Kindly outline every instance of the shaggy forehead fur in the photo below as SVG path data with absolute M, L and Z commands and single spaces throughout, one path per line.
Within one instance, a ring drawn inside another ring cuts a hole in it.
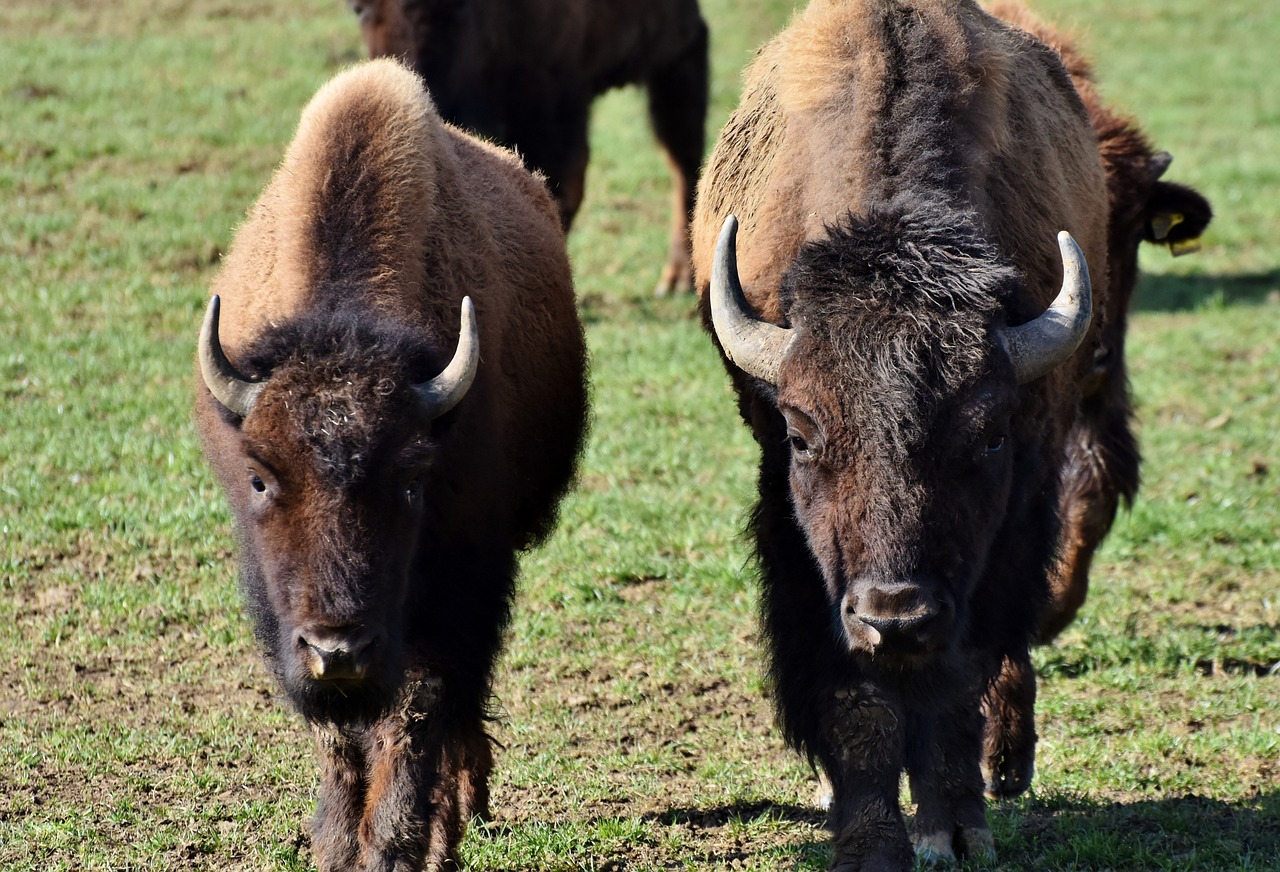
M 248 356 L 254 371 L 271 374 L 270 385 L 261 402 L 263 423 L 275 439 L 285 431 L 307 447 L 313 470 L 327 486 L 342 489 L 362 482 L 381 459 L 381 450 L 388 439 L 405 438 L 404 425 L 411 423 L 412 396 L 407 395 L 409 384 L 430 378 L 431 354 L 414 331 L 389 320 L 343 313 L 301 318 L 263 337 Z M 256 430 L 256 420 L 248 423 Z
M 809 373 L 833 372 L 842 395 L 853 400 L 869 399 L 875 403 L 875 418 L 914 430 L 924 429 L 936 405 L 985 373 L 993 346 L 990 332 L 1005 301 L 1019 283 L 1016 271 L 977 230 L 969 216 L 923 205 L 911 211 L 878 208 L 863 216 L 850 216 L 823 240 L 807 244 L 784 277 L 781 295 L 792 323 L 808 332 L 814 348 L 825 358 L 805 367 Z

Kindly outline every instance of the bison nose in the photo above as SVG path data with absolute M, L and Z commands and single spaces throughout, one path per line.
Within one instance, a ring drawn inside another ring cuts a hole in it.
M 851 636 L 876 653 L 897 654 L 924 653 L 944 647 L 952 630 L 954 610 L 947 598 L 935 596 L 925 588 L 914 584 L 873 586 L 862 595 L 849 594 L 845 602 L 845 621 Z
M 378 634 L 361 627 L 331 627 L 313 626 L 301 630 L 297 637 L 297 646 L 309 668 L 313 678 L 325 681 L 357 681 L 364 678 L 372 665 L 377 646 Z

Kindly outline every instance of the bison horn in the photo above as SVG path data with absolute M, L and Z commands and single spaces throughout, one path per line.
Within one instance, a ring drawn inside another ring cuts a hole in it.
M 777 385 L 781 363 L 794 338 L 794 331 L 760 319 L 746 299 L 739 279 L 736 261 L 736 235 L 738 222 L 735 216 L 729 215 L 724 222 L 715 251 L 710 286 L 711 312 L 714 331 L 729 359 L 744 371 L 773 385 Z
M 461 325 L 458 345 L 453 358 L 446 368 L 432 380 L 413 385 L 413 389 L 418 395 L 427 414 L 432 418 L 440 417 L 454 407 L 468 391 L 474 379 L 480 358 L 478 332 L 473 304 L 469 296 L 463 298 L 461 308 Z
M 1046 374 L 1070 356 L 1082 342 L 1090 324 L 1092 309 L 1089 273 L 1084 255 L 1069 233 L 1064 230 L 1058 234 L 1064 274 L 1061 290 L 1047 310 L 1033 321 L 1003 331 L 1004 343 L 1013 362 L 1019 383 L 1027 383 Z
M 229 410 L 242 418 L 247 417 L 253 409 L 267 383 L 255 382 L 241 374 L 230 362 L 222 349 L 219 338 L 220 296 L 214 295 L 209 302 L 199 339 L 199 364 L 204 383 L 216 400 Z

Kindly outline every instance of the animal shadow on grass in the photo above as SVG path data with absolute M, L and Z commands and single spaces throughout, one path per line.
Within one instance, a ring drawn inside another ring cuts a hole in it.
M 1167 275 L 1144 273 L 1141 277 L 1131 305 L 1132 312 L 1174 312 L 1195 310 L 1208 306 L 1257 304 L 1280 301 L 1280 269 L 1257 273 L 1226 275 Z
M 807 824 L 817 826 L 824 825 L 826 818 L 825 813 L 814 806 L 759 801 L 755 802 L 739 802 L 712 808 L 679 807 L 642 815 L 642 820 L 669 826 L 686 826 L 698 829 L 718 828 L 733 822 L 748 822 L 764 817 L 782 822 Z
M 796 844 L 793 840 L 786 848 L 788 854 L 824 862 L 830 858 L 830 844 L 823 826 L 826 820 L 826 814 L 814 807 L 765 801 L 734 803 L 713 808 L 678 807 L 641 814 L 638 819 L 646 824 L 682 829 L 693 833 L 698 846 L 695 850 L 697 863 L 723 867 L 749 860 L 768 852 L 769 846 L 752 844 L 749 838 L 718 832 L 733 825 L 770 821 L 789 824 L 806 824 L 819 830 L 817 839 Z M 633 872 L 640 869 L 681 868 L 672 857 L 664 856 L 664 849 L 643 841 L 626 850 L 596 859 L 599 864 L 589 867 L 601 872 Z M 515 830 L 510 822 L 498 820 L 478 825 L 488 838 L 500 840 L 511 836 Z M 613 817 L 594 817 L 585 822 L 591 830 L 618 819 Z M 486 868 L 485 872 L 518 872 L 513 868 Z
M 641 816 L 643 821 L 669 827 L 677 827 L 697 831 L 713 831 L 736 824 L 747 824 L 764 820 L 790 824 L 804 824 L 818 831 L 817 839 L 789 847 L 800 855 L 830 858 L 830 846 L 824 826 L 827 814 L 814 806 L 758 801 L 754 802 L 738 802 L 711 808 L 687 807 L 675 807 Z M 749 839 L 720 840 L 713 838 L 708 840 L 709 844 L 699 855 L 700 862 L 723 866 L 739 861 L 747 861 L 757 854 Z M 759 845 L 761 851 L 767 850 L 765 845 Z
M 1026 870 L 1063 865 L 1080 869 L 1182 868 L 1196 870 L 1280 868 L 1280 792 L 1272 791 L 1247 800 L 1225 801 L 1195 795 L 1130 802 L 1106 802 L 1066 796 L 1037 797 L 1007 806 L 995 806 L 989 811 L 999 840 L 1001 868 Z

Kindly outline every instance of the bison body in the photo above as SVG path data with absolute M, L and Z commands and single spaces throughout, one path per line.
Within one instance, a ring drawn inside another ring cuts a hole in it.
M 513 155 L 442 124 L 417 76 L 386 59 L 347 71 L 325 86 L 308 106 L 281 166 L 236 236 L 217 279 L 201 342 L 197 419 L 207 456 L 229 498 L 240 542 L 241 579 L 267 666 L 314 731 L 322 773 L 313 844 L 321 870 L 437 868 L 453 855 L 468 820 L 486 809 L 491 750 L 484 727 L 493 666 L 513 596 L 517 552 L 547 534 L 575 467 L 585 426 L 585 352 L 559 220 L 551 198 Z
M 1050 597 L 1050 578 L 1065 529 L 1060 497 L 1067 441 L 1078 423 L 1109 310 L 1107 184 L 1087 112 L 1056 52 L 965 0 L 815 0 L 748 68 L 742 100 L 706 165 L 692 228 L 694 263 L 706 322 L 721 348 L 745 418 L 760 445 L 759 498 L 752 520 L 763 585 L 762 610 L 780 719 L 790 742 L 814 760 L 830 782 L 836 869 L 909 869 L 913 850 L 926 859 L 991 853 L 981 765 L 994 792 L 1021 790 L 1032 767 L 1034 682 L 1028 651 Z M 993 694 L 1020 713 L 983 753 L 983 704 Z M 905 767 L 918 810 L 910 839 L 898 810 L 898 778 Z M 1000 677 L 1015 676 L 1021 698 L 999 695 Z
M 530 168 L 544 172 L 567 230 L 581 204 L 589 155 L 588 128 L 591 102 L 606 90 L 632 83 L 646 87 L 652 128 L 666 154 L 673 175 L 672 214 L 669 255 L 658 284 L 660 294 L 690 285 L 688 220 L 703 150 L 708 81 L 708 33 L 696 0 L 649 0 L 625 3 L 586 0 L 351 0 L 370 56 L 400 56 L 425 78 L 443 118 L 517 150 Z
M 1064 477 L 1062 513 L 1070 529 L 1051 579 L 1051 597 L 1040 620 L 1039 641 L 1049 641 L 1071 622 L 1086 596 L 1092 555 L 1109 530 L 1121 500 L 1132 501 L 1139 486 L 1139 453 L 1130 425 L 1132 410 L 1124 350 L 1129 306 L 1138 280 L 1138 259 L 1141 242 L 1169 246 L 1176 255 L 1192 249 L 1213 216 L 1209 202 L 1193 188 L 1161 179 L 1173 158 L 1166 152 L 1157 152 L 1132 118 L 1124 117 L 1102 100 L 1091 65 L 1068 35 L 1031 15 L 1024 6 L 997 2 L 991 12 L 1033 34 L 1059 53 L 1084 103 L 1097 141 L 1107 182 L 1109 205 L 1108 233 L 1109 291 L 1094 368 L 1085 386 L 1082 413 L 1068 441 L 1068 456 Z
M 1138 281 L 1138 259 L 1141 242 L 1168 246 L 1176 254 L 1191 251 L 1213 217 L 1209 202 L 1191 187 L 1162 180 L 1172 157 L 1155 150 L 1134 119 L 1121 116 L 1102 99 L 1095 82 L 1093 69 L 1069 36 L 1033 16 L 1018 4 L 1000 3 L 991 6 L 991 12 L 1031 33 L 1059 53 L 1083 101 L 1096 138 L 1107 183 L 1109 208 L 1108 231 L 1109 288 L 1093 368 L 1084 384 L 1079 412 L 1067 438 L 1060 483 L 1060 514 L 1064 527 L 1058 554 L 1049 574 L 1050 592 L 1039 616 L 1036 641 L 1043 644 L 1055 638 L 1073 619 L 1086 598 L 1093 555 L 1109 531 L 1121 502 L 1132 502 L 1140 482 L 1138 445 L 1130 425 L 1133 413 L 1125 358 L 1125 339 L 1129 306 Z M 1023 664 L 1009 662 L 988 694 L 984 758 L 989 792 L 1003 797 L 1023 791 L 1029 779 L 1000 777 L 1000 760 L 1024 762 L 1002 768 L 1030 774 L 1034 740 L 1032 724 L 1033 677 Z

